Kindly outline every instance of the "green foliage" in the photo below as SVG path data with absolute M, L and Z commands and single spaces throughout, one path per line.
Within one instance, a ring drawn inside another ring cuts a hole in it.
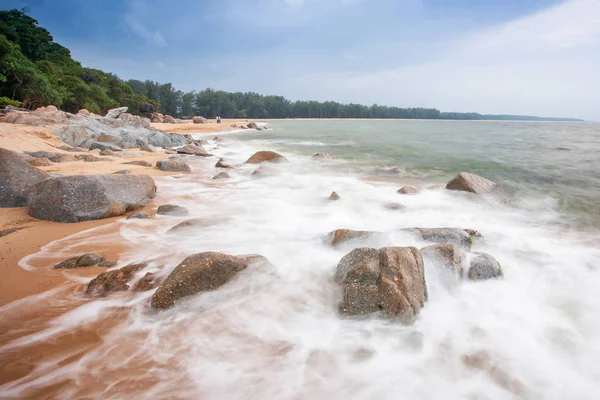
M 22 106 L 22 103 L 20 101 L 16 100 L 12 100 L 6 97 L 0 97 L 0 107 L 2 107 L 3 108 L 7 106 L 20 107 Z

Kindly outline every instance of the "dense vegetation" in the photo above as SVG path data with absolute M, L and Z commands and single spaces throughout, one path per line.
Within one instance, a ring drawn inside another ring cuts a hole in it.
M 482 115 L 474 113 L 446 113 L 430 108 L 404 108 L 375 105 L 341 104 L 336 102 L 298 101 L 293 102 L 280 96 L 266 96 L 255 93 L 230 93 L 208 89 L 199 92 L 193 91 L 185 93 L 174 88 L 171 83 L 162 84 L 148 80 L 144 82 L 137 80 L 123 81 L 113 74 L 94 69 L 84 67 L 72 58 L 69 50 L 54 41 L 50 33 L 38 24 L 36 20 L 27 15 L 27 9 L 0 11 L 0 107 L 11 105 L 33 109 L 45 105 L 53 104 L 66 111 L 74 113 L 83 108 L 95 113 L 102 113 L 111 108 L 126 105 L 133 114 L 154 110 L 174 116 L 185 117 L 200 115 L 210 118 L 218 116 L 225 118 L 388 118 L 431 119 L 542 119 L 534 117 L 493 115 Z

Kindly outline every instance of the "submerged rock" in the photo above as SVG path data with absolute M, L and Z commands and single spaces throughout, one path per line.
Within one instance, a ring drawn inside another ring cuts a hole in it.
M 477 194 L 486 194 L 491 192 L 496 189 L 497 185 L 495 182 L 474 174 L 463 172 L 461 172 L 448 182 L 446 186 L 447 190 L 465 191 Z
M 157 161 L 156 165 L 160 170 L 165 171 L 190 172 L 192 171 L 189 165 L 186 160 L 179 158 Z
M 104 257 L 101 256 L 94 253 L 87 253 L 80 256 L 72 257 L 61 262 L 55 265 L 52 269 L 71 269 L 85 267 L 93 266 L 97 266 L 104 261 Z
M 150 215 L 146 212 L 142 211 L 138 211 L 130 215 L 127 219 L 149 219 L 150 217 Z
M 404 186 L 399 189 L 398 189 L 397 193 L 402 194 L 413 195 L 418 193 L 419 192 L 417 188 L 413 186 Z
M 167 205 L 162 205 L 158 207 L 157 212 L 157 214 L 161 215 L 178 216 L 184 216 L 189 215 L 189 211 L 187 208 L 180 206 L 172 204 L 165 204 Z
M 486 253 L 480 252 L 475 252 L 472 256 L 469 267 L 468 276 L 469 280 L 483 280 L 496 278 L 504 276 L 500 263 L 492 256 Z
M 50 175 L 40 169 L 36 168 L 20 158 L 17 154 L 5 149 L 0 148 L 0 207 L 22 207 L 28 205 L 28 196 L 35 186 L 37 184 L 50 177 Z
M 340 200 L 341 198 L 337 192 L 333 191 L 328 199 L 328 200 L 333 201 Z
M 126 165 L 136 165 L 146 167 L 152 167 L 152 164 L 147 161 L 143 160 L 133 160 L 135 161 L 124 162 L 121 164 Z
M 312 156 L 313 159 L 335 159 L 335 157 L 329 153 L 325 152 L 318 152 L 313 155 Z
M 96 297 L 101 297 L 111 292 L 128 290 L 129 288 L 128 282 L 135 276 L 135 273 L 143 269 L 147 266 L 145 263 L 137 263 L 135 264 L 131 264 L 119 269 L 106 272 L 101 274 L 92 280 L 88 285 L 85 292 L 86 295 Z
M 477 232 L 475 231 L 456 228 L 410 228 L 405 230 L 415 233 L 424 240 L 442 244 L 453 244 L 468 249 L 472 248 L 473 238 L 469 232 Z
M 263 256 L 239 257 L 213 252 L 204 252 L 187 257 L 182 263 L 178 265 L 158 288 L 152 297 L 151 307 L 156 310 L 162 310 L 172 308 L 177 302 L 186 297 L 196 294 L 217 289 L 230 281 L 240 272 L 248 267 L 250 263 L 267 262 Z
M 338 229 L 328 233 L 325 238 L 324 241 L 334 247 L 335 247 L 352 242 L 358 243 L 363 242 L 379 234 L 380 233 L 368 231 L 358 231 L 346 229 Z
M 137 292 L 146 291 L 154 289 L 159 286 L 161 282 L 160 278 L 153 273 L 148 271 L 141 279 L 136 282 L 132 288 L 133 291 Z
M 247 124 L 247 128 L 252 129 L 260 130 L 259 126 L 254 122 L 251 122 Z
M 374 313 L 380 311 L 386 311 L 389 316 L 404 323 L 411 323 L 427 300 L 427 289 L 424 273 L 423 259 L 418 249 L 411 247 L 385 247 L 380 249 L 364 248 L 354 249 L 340 260 L 336 272 L 336 281 L 343 287 L 343 300 L 339 306 L 341 312 L 350 315 L 358 315 Z
M 230 165 L 224 163 L 222 159 L 215 164 L 216 169 L 217 168 L 232 169 L 234 168 Z
M 211 179 L 215 180 L 228 179 L 231 177 L 225 172 L 220 172 Z
M 406 209 L 406 206 L 400 203 L 386 203 L 384 206 L 386 209 L 395 211 L 402 210 Z
M 153 179 L 146 175 L 112 175 L 84 175 L 59 177 L 45 180 L 37 184 L 32 190 L 30 194 L 29 215 L 35 218 L 59 222 L 75 222 L 113 217 L 118 216 L 146 205 L 155 197 L 156 187 Z
M 458 278 L 462 278 L 463 274 L 462 261 L 462 253 L 459 247 L 452 244 L 436 244 L 425 247 L 420 250 L 425 260 L 430 260 L 437 266 L 445 269 L 455 274 Z
M 282 155 L 272 151 L 258 151 L 251 156 L 246 162 L 252 164 L 258 164 L 264 162 L 269 162 L 276 163 L 287 162 L 288 160 Z

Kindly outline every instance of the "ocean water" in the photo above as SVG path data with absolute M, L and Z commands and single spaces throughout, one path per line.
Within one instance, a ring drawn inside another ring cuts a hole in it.
M 73 276 L 73 285 L 1 307 L 0 324 L 4 327 L 19 320 L 20 330 L 0 332 L 0 354 L 12 358 L 36 352 L 37 365 L 19 378 L 0 385 L 1 397 L 104 398 L 181 399 L 600 399 L 600 272 L 599 177 L 600 125 L 588 123 L 455 122 L 435 121 L 270 121 L 267 131 L 223 134 L 224 141 L 207 145 L 215 159 L 191 158 L 192 174 L 157 179 L 159 193 L 155 204 L 174 203 L 190 208 L 191 216 L 183 218 L 159 216 L 151 220 L 119 220 L 114 224 L 57 241 L 21 261 L 22 268 L 50 268 L 39 260 L 59 260 L 97 246 L 99 252 L 116 242 L 123 248 L 118 266 L 149 260 L 149 270 L 165 278 L 187 255 L 205 251 L 265 255 L 273 265 L 246 269 L 222 289 L 189 298 L 172 310 L 155 314 L 147 306 L 152 293 L 117 293 L 97 301 L 83 298 L 86 280 Z M 477 229 L 486 239 L 472 250 L 489 252 L 502 263 L 505 279 L 477 282 L 448 280 L 435 265 L 425 264 L 429 299 L 414 324 L 407 326 L 379 318 L 343 318 L 336 312 L 342 291 L 332 280 L 337 263 L 350 249 L 333 249 L 320 240 L 327 232 L 340 228 L 371 230 L 385 233 L 370 246 L 423 246 L 430 244 L 399 230 L 410 227 L 456 227 Z M 444 184 L 459 171 L 476 172 L 505 186 L 511 195 L 509 201 L 496 201 L 444 190 Z M 290 162 L 270 167 L 272 175 L 257 179 L 250 175 L 256 167 L 243 163 L 256 150 L 279 150 Z M 206 225 L 172 236 L 166 230 L 188 218 L 206 218 Z M 228 180 L 214 181 L 216 156 L 235 166 Z M 415 196 L 397 195 L 396 189 L 409 182 L 422 190 Z M 53 317 L 43 321 L 22 311 L 34 307 Z M 335 160 L 314 160 L 309 156 L 318 151 L 333 153 Z M 91 331 L 95 340 L 88 343 L 76 334 Z M 339 202 L 326 201 L 333 189 L 342 196 Z M 406 209 L 389 210 L 389 203 L 402 203 Z

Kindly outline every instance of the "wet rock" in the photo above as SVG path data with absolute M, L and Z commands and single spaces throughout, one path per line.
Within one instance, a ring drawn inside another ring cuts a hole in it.
M 24 229 L 29 228 L 27 227 L 18 227 L 16 228 L 11 228 L 0 230 L 0 237 L 3 237 L 21 230 Z
M 448 182 L 445 189 L 459 191 L 465 191 L 477 194 L 486 194 L 495 190 L 497 185 L 496 183 L 480 176 L 471 173 L 461 172 Z
M 337 192 L 333 191 L 328 199 L 328 200 L 332 201 L 336 201 L 341 199 L 341 198 Z
M 44 158 L 35 158 L 27 159 L 26 162 L 27 162 L 32 166 L 37 167 L 48 166 L 52 166 L 53 164 L 48 158 L 42 157 Z
M 229 174 L 228 174 L 225 172 L 220 172 L 212 178 L 213 180 L 228 179 L 230 178 Z
M 462 278 L 463 274 L 462 261 L 462 253 L 459 247 L 452 244 L 434 244 L 420 249 L 422 255 L 425 260 L 432 261 L 434 265 L 445 269 L 454 273 L 458 278 Z
M 182 222 L 169 229 L 166 233 L 169 234 L 179 234 L 185 231 L 189 231 L 198 228 L 204 227 L 213 226 L 223 221 L 223 219 L 217 218 L 197 218 L 195 219 L 190 219 Z
M 383 206 L 386 208 L 386 209 L 394 211 L 402 210 L 406 209 L 406 206 L 400 203 L 388 203 Z
M 204 117 L 198 116 L 194 116 L 192 120 L 194 124 L 203 124 L 207 123 L 207 121 Z
M 203 155 L 208 154 L 206 151 L 203 147 L 192 144 L 188 144 L 188 145 L 182 147 L 176 150 L 178 154 L 197 155 Z
M 189 211 L 187 208 L 180 206 L 172 204 L 165 204 L 167 205 L 162 205 L 158 207 L 157 212 L 157 214 L 161 215 L 178 216 L 184 216 L 189 215 Z
M 125 170 L 121 170 L 114 172 L 112 173 L 114 174 L 126 174 L 126 175 L 131 173 L 131 170 L 127 169 L 123 169 Z
M 29 164 L 11 151 L 0 148 L 0 207 L 22 207 L 28 205 L 28 195 L 35 185 L 44 180 L 50 178 L 49 174 Z
M 410 195 L 414 195 L 418 193 L 419 192 L 417 188 L 413 186 L 404 186 L 399 189 L 398 189 L 397 193 L 402 194 Z
M 156 187 L 153 179 L 146 175 L 114 175 L 87 175 L 67 176 L 48 179 L 39 183 L 32 189 L 30 194 L 29 215 L 35 218 L 59 222 L 76 222 L 106 218 L 118 216 L 146 205 L 155 197 Z
M 156 288 L 160 285 L 161 281 L 154 273 L 148 271 L 141 279 L 136 282 L 132 288 L 133 291 L 138 292 L 151 290 Z
M 414 233 L 424 240 L 442 244 L 453 244 L 462 247 L 466 249 L 470 249 L 474 240 L 471 235 L 467 230 L 458 228 L 411 228 L 407 230 Z
M 224 140 L 220 137 L 218 136 L 216 136 L 212 139 L 217 142 L 221 142 Z
M 135 264 L 131 264 L 119 269 L 106 272 L 99 275 L 90 282 L 87 287 L 85 293 L 87 296 L 96 297 L 101 297 L 106 295 L 109 293 L 117 291 L 125 291 L 129 289 L 128 282 L 132 280 L 135 275 L 135 273 L 143 269 L 147 266 L 145 263 L 137 263 Z
M 330 232 L 326 235 L 324 239 L 325 243 L 329 244 L 334 247 L 350 243 L 359 243 L 364 242 L 373 237 L 378 235 L 378 232 L 364 231 L 358 231 L 346 229 L 337 229 L 337 230 Z
M 171 154 L 169 155 L 173 154 L 177 154 L 177 152 L 172 150 L 165 150 L 165 154 Z
M 468 273 L 468 278 L 471 280 L 483 280 L 496 278 L 504 276 L 500 263 L 492 256 L 486 253 L 480 252 L 474 252 L 470 261 Z
M 275 169 L 267 167 L 266 165 L 261 165 L 256 169 L 252 172 L 251 176 L 255 178 L 261 178 L 278 175 L 278 173 Z
M 146 167 L 152 167 L 152 164 L 147 161 L 141 160 L 133 160 L 135 161 L 124 162 L 121 164 L 128 165 L 136 165 Z
M 147 213 L 143 211 L 139 211 L 130 215 L 127 219 L 149 219 L 150 217 L 151 216 Z
M 202 147 L 201 146 L 209 145 L 209 142 L 207 140 L 203 139 L 198 139 L 200 140 L 195 140 L 193 143 L 194 145 Z
M 179 301 L 188 296 L 217 289 L 230 281 L 240 272 L 247 268 L 250 263 L 247 258 L 234 256 L 213 252 L 206 252 L 189 256 L 179 265 L 172 272 L 158 288 L 152 297 L 151 307 L 156 310 L 162 310 L 172 308 Z M 259 262 L 255 256 L 252 262 Z
M 386 311 L 389 316 L 404 323 L 411 323 L 427 300 L 427 289 L 424 274 L 423 258 L 417 248 L 411 247 L 386 247 L 379 249 L 363 248 L 355 249 L 341 259 L 336 272 L 336 282 L 342 285 L 344 298 L 339 307 L 341 312 L 348 315 L 370 314 L 381 310 Z
M 108 149 L 104 149 L 106 150 L 101 150 L 99 154 L 102 156 L 114 156 L 115 154 L 114 152 Z
M 106 113 L 105 118 L 115 119 L 119 117 L 122 114 L 127 112 L 128 111 L 128 107 L 119 107 L 121 108 L 116 108 L 108 110 L 107 115 Z
M 247 124 L 247 128 L 252 129 L 260 130 L 258 129 L 260 129 L 256 123 L 255 122 L 251 122 Z
M 189 165 L 186 160 L 179 158 L 174 158 L 176 159 L 162 160 L 157 162 L 156 165 L 160 170 L 165 171 L 191 172 L 191 169 Z
M 215 165 L 216 168 L 232 169 L 234 168 L 230 165 L 224 163 L 222 159 L 220 159 Z
M 85 267 L 94 266 L 98 265 L 105 260 L 102 256 L 92 253 L 87 253 L 80 256 L 72 257 L 61 262 L 55 265 L 52 269 L 71 269 Z
M 271 162 L 276 163 L 285 162 L 289 161 L 285 157 L 275 152 L 271 151 L 258 151 L 251 156 L 246 162 L 252 164 L 258 164 L 264 162 Z
M 335 157 L 329 153 L 323 152 L 318 152 L 313 155 L 312 156 L 313 159 L 335 159 Z

